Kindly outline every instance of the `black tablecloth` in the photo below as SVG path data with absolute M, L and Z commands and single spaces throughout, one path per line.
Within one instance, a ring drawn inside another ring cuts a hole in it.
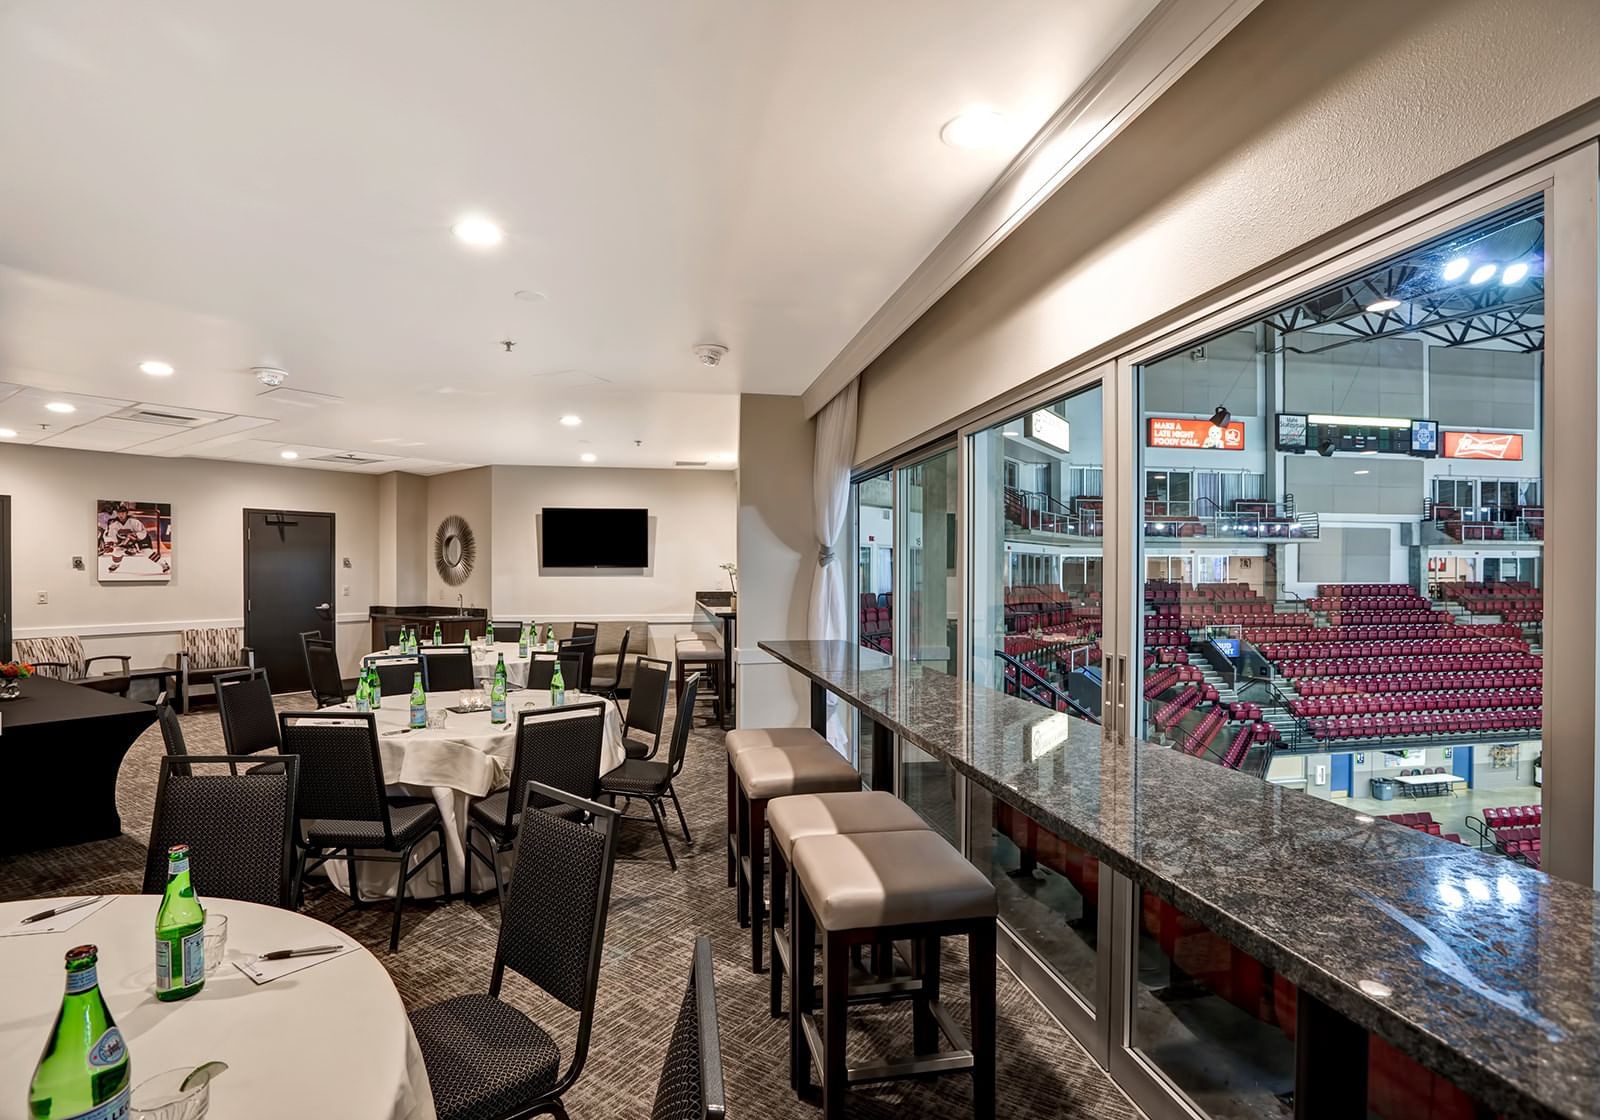
M 122 832 L 115 798 L 118 771 L 129 746 L 156 720 L 153 707 L 79 685 L 38 676 L 22 681 L 22 698 L 0 704 L 0 764 L 8 794 L 6 812 L 0 812 L 0 852 L 11 853 L 111 837 Z

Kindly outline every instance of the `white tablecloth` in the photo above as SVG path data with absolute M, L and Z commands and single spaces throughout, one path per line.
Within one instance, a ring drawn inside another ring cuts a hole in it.
M 530 706 L 543 710 L 552 706 L 549 692 L 526 690 L 509 694 L 507 723 L 494 725 L 488 711 L 469 714 L 446 713 L 446 726 L 389 734 L 409 724 L 408 697 L 387 697 L 377 714 L 380 753 L 386 782 L 416 796 L 431 796 L 438 806 L 446 824 L 451 887 L 460 893 L 465 881 L 465 839 L 469 803 L 507 785 L 513 761 L 517 711 Z M 607 702 L 600 770 L 602 775 L 625 761 L 622 721 L 615 704 Z M 368 862 L 358 868 L 362 899 L 393 895 L 399 865 Z M 436 860 L 410 881 L 410 895 L 424 897 L 442 894 L 443 880 Z M 336 886 L 348 893 L 348 876 L 343 861 L 332 861 L 323 868 Z M 460 692 L 429 693 L 430 714 L 459 703 Z M 484 889 L 490 872 L 480 863 L 474 869 L 474 890 Z M 580 693 L 566 693 L 568 706 L 598 699 Z M 419 844 L 416 859 L 432 851 L 431 841 Z
M 154 999 L 154 922 L 159 896 L 120 896 L 64 933 L 0 938 L 0 978 L 6 993 L 0 1001 L 0 1120 L 22 1120 L 27 1115 L 26 1088 L 63 997 L 65 951 L 83 943 L 97 945 L 100 988 L 127 1044 L 133 1085 L 164 1071 L 220 1060 L 230 1067 L 212 1082 L 209 1115 L 234 1120 L 329 1117 L 351 1120 L 433 1120 L 436 1114 L 421 1054 L 399 997 L 385 968 L 363 948 L 259 987 L 227 962 L 273 949 L 349 940 L 321 922 L 290 911 L 227 900 L 204 900 L 209 910 L 229 917 L 227 960 L 197 996 L 171 1004 Z M 53 904 L 47 899 L 0 904 L 0 928 Z
M 556 645 L 540 645 L 531 647 L 529 656 L 520 656 L 518 642 L 497 643 L 487 647 L 476 641 L 471 646 L 475 677 L 486 686 L 491 681 L 499 656 L 505 657 L 509 683 L 515 687 L 526 687 L 529 663 L 535 654 L 556 652 Z M 401 656 L 396 648 L 368 655 L 363 660 L 363 664 L 375 659 Z

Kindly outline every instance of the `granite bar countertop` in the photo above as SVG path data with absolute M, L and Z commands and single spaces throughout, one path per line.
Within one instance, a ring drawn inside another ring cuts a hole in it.
M 1600 1118 L 1600 894 L 1499 857 L 1448 842 L 1155 745 L 1105 743 L 1099 726 L 921 665 L 892 665 L 887 657 L 848 642 L 761 642 L 760 647 L 900 736 L 1196 918 L 1289 980 L 1511 1118 Z

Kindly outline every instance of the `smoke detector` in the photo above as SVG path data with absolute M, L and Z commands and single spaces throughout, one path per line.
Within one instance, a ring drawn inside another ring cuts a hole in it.
M 728 348 L 720 344 L 700 344 L 693 347 L 693 352 L 702 364 L 708 367 L 715 367 L 719 365 L 728 352 Z
M 252 367 L 251 372 L 260 383 L 270 388 L 275 388 L 283 384 L 288 376 L 288 372 L 280 368 L 267 366 Z

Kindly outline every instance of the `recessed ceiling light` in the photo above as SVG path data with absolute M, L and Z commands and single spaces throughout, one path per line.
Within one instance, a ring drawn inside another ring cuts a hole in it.
M 1524 279 L 1529 271 L 1529 266 L 1526 262 L 1518 261 L 1506 266 L 1501 276 L 1501 284 L 1506 285 L 1515 285 Z
M 1394 309 L 1400 306 L 1401 301 L 1391 298 L 1384 298 L 1367 305 L 1365 309 L 1367 312 L 1378 313 L 1386 312 Z
M 55 413 L 64 414 L 72 413 L 76 411 L 75 406 L 69 403 L 60 401 L 48 402 L 45 406 L 47 410 Z
M 559 422 L 562 426 L 575 427 L 581 425 L 582 421 L 580 417 L 574 414 L 568 414 L 560 417 Z
M 1459 256 L 1447 262 L 1442 271 L 1442 278 L 1447 281 L 1454 281 L 1465 275 L 1471 265 L 1471 259 L 1465 256 Z
M 1486 263 L 1474 270 L 1469 278 L 1469 284 L 1480 285 L 1491 279 L 1497 271 L 1497 265 L 1490 263 Z
M 580 460 L 585 463 L 594 463 L 597 459 L 596 454 L 589 452 L 585 452 L 580 455 Z
M 964 150 L 977 150 L 992 147 L 1002 140 L 1006 132 L 1006 121 L 1004 116 L 992 107 L 978 106 L 966 110 L 947 122 L 940 131 L 940 138 L 949 146 Z
M 17 434 L 15 430 L 7 428 L 0 428 L 0 438 L 8 439 L 15 438 Z
M 514 298 L 520 301 L 534 303 L 545 301 L 547 297 L 544 293 L 535 290 L 527 289 L 518 290 L 513 293 Z
M 480 215 L 470 215 L 462 218 L 453 225 L 452 230 L 456 237 L 465 244 L 479 248 L 494 247 L 503 241 L 504 233 L 500 226 L 488 218 Z
M 140 371 L 148 375 L 160 377 L 170 376 L 175 372 L 172 364 L 158 360 L 147 360 L 140 363 L 139 367 Z
M 280 458 L 287 460 L 293 460 L 299 458 L 299 452 L 292 450 L 284 450 L 280 452 Z
M 1366 469 L 1360 469 L 1353 471 L 1354 475 L 1360 476 L 1364 475 L 1368 475 L 1370 471 Z

